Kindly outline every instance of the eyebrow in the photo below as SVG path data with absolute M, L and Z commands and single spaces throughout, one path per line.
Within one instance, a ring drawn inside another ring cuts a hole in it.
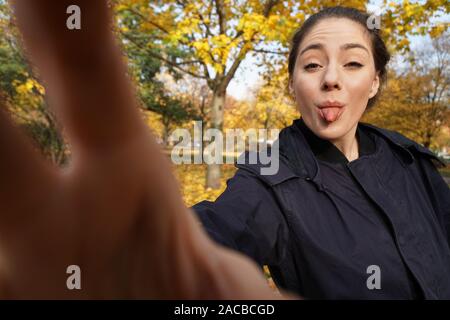
M 368 53 L 370 54 L 367 48 L 364 46 L 358 43 L 346 43 L 339 48 L 342 50 L 347 50 L 355 48 L 359 48 L 364 50 Z M 300 56 L 304 53 L 309 50 L 315 49 L 319 50 L 323 50 L 324 48 L 323 44 L 319 43 L 314 43 L 310 45 L 309 45 L 300 52 L 299 56 Z

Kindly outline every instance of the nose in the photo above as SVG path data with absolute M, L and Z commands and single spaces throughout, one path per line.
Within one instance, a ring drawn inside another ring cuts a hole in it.
M 339 90 L 341 89 L 341 85 L 339 77 L 339 73 L 336 66 L 334 66 L 330 64 L 326 69 L 323 75 L 323 79 L 321 87 L 321 89 L 327 91 L 331 91 L 335 89 Z

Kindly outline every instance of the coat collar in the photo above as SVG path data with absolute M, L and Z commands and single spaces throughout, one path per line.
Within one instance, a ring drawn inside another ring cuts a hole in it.
M 290 126 L 286 127 L 280 131 L 279 137 L 273 145 L 279 147 L 280 166 L 277 174 L 264 176 L 260 174 L 261 168 L 265 166 L 260 163 L 250 164 L 245 161 L 238 161 L 235 165 L 239 168 L 249 171 L 260 177 L 264 181 L 272 186 L 293 178 L 300 178 L 313 181 L 320 190 L 322 186 L 319 171 L 319 166 L 315 155 L 309 144 L 307 139 L 298 124 L 301 118 L 295 120 Z M 407 166 L 411 164 L 415 161 L 414 154 L 428 157 L 434 161 L 438 166 L 446 166 L 436 155 L 426 148 L 398 133 L 394 131 L 380 128 L 363 122 L 358 122 L 358 128 L 359 132 L 368 135 L 372 134 L 385 139 L 397 155 L 403 166 Z M 249 158 L 249 152 L 247 151 L 240 156 L 244 159 Z M 365 142 L 362 145 L 365 152 L 370 152 L 370 147 L 365 147 Z
M 342 153 L 340 155 L 333 148 L 331 143 L 317 137 L 310 130 L 306 130 L 302 117 L 293 121 L 293 124 L 280 131 L 279 140 L 280 155 L 285 156 L 291 169 L 297 176 L 316 182 L 319 188 L 321 187 L 321 181 L 316 154 L 329 160 L 347 163 L 348 161 Z M 439 164 L 444 165 L 436 156 L 436 155 L 426 148 L 398 133 L 394 131 L 383 129 L 367 123 L 359 122 L 357 131 L 361 137 L 368 138 L 371 133 L 386 140 L 398 156 L 403 166 L 407 166 L 413 163 L 415 159 L 413 153 L 424 155 L 433 159 Z M 373 151 L 372 147 L 366 139 L 361 145 L 363 153 L 369 153 Z M 315 140 L 320 142 L 318 147 L 311 148 L 309 141 Z M 309 133 L 315 136 L 307 137 Z
M 304 122 L 303 118 L 301 118 L 293 124 L 297 125 L 306 139 L 310 148 L 317 159 L 328 162 L 335 163 L 346 164 L 349 162 L 345 155 L 332 143 L 329 140 L 323 139 L 314 134 Z M 374 153 L 376 149 L 375 143 L 372 137 L 371 137 L 358 125 L 356 132 L 356 136 L 358 143 L 360 156 L 367 155 Z

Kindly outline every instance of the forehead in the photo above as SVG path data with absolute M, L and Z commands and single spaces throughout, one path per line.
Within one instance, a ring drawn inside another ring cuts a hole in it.
M 346 18 L 326 18 L 315 25 L 306 35 L 299 47 L 299 53 L 307 46 L 314 43 L 321 43 L 325 46 L 338 46 L 347 43 L 359 43 L 369 49 L 371 48 L 370 36 L 363 26 L 358 23 Z

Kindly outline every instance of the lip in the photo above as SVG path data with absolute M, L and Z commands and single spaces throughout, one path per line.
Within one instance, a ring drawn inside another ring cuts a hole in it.
M 338 107 L 341 108 L 345 106 L 344 104 L 338 101 L 335 101 L 330 100 L 323 102 L 317 105 L 318 108 Z

